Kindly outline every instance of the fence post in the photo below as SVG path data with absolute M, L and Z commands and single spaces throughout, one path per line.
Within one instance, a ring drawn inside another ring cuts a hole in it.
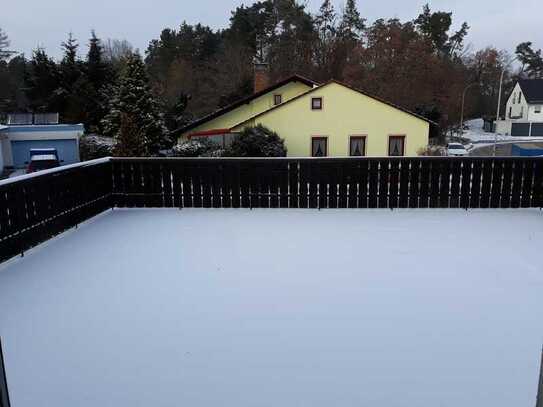
M 2 349 L 2 342 L 0 337 L 0 407 L 10 407 L 10 403 L 6 376 L 5 367 Z
M 541 366 L 540 370 L 539 383 L 537 396 L 536 403 L 536 407 L 543 407 L 543 349 L 542 351 Z

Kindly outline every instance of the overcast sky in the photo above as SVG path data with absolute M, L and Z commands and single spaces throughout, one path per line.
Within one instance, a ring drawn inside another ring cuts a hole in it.
M 0 25 L 11 38 L 11 48 L 29 55 L 37 45 L 45 47 L 48 53 L 56 57 L 61 56 L 60 44 L 71 30 L 82 45 L 86 43 L 91 29 L 95 29 L 100 38 L 125 39 L 144 52 L 150 40 L 159 36 L 161 30 L 166 27 L 176 28 L 185 20 L 190 23 L 200 22 L 215 28 L 225 28 L 228 24 L 231 10 L 242 3 L 250 5 L 253 1 L 227 0 L 49 0 L 3 0 Z M 357 0 L 361 14 L 370 21 L 380 18 L 398 17 L 403 21 L 414 19 L 419 13 L 423 5 L 428 1 L 433 10 L 453 11 L 454 27 L 459 27 L 462 21 L 467 21 L 471 27 L 467 42 L 475 49 L 491 45 L 513 52 L 517 44 L 524 41 L 532 41 L 538 48 L 543 47 L 543 32 L 541 28 L 541 0 L 526 0 L 520 1 L 502 0 Z M 306 0 L 310 11 L 316 11 L 322 0 Z M 337 8 L 343 4 L 343 0 L 335 0 Z M 87 48 L 85 44 L 80 51 L 86 54 Z

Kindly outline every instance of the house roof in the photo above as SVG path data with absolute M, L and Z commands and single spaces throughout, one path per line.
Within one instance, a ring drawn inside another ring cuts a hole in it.
M 320 86 L 319 86 L 297 96 L 279 105 L 273 107 L 244 121 L 239 123 L 232 127 L 233 128 L 237 127 L 257 118 L 262 116 L 271 111 L 282 108 L 292 102 L 296 100 L 318 91 L 324 87 L 334 83 L 347 88 L 392 107 L 410 115 L 434 125 L 436 125 L 436 123 L 422 116 L 408 110 L 402 107 L 372 95 L 366 92 L 336 80 L 331 80 Z
M 519 84 L 524 95 L 528 103 L 532 104 L 535 103 L 543 103 L 543 79 L 526 79 L 524 80 L 519 80 Z
M 318 85 L 319 84 L 312 80 L 299 75 L 293 75 L 283 80 L 282 80 L 267 88 L 250 96 L 233 103 L 199 119 L 183 127 L 173 131 L 173 134 L 180 134 L 195 128 L 231 111 L 260 97 L 292 82 L 300 82 L 311 87 Z

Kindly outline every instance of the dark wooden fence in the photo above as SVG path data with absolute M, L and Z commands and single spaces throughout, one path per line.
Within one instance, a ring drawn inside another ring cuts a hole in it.
M 498 208 L 518 208 L 541 207 L 543 203 L 543 158 L 463 158 L 426 157 L 416 158 L 260 159 L 113 159 L 113 204 L 118 207 L 240 208 Z
M 543 407 L 543 352 L 542 350 L 541 366 L 540 370 L 539 383 L 537 396 L 536 401 L 536 407 Z
M 10 402 L 8 390 L 7 380 L 4 362 L 1 337 L 0 339 L 0 407 L 10 407 Z
M 29 176 L 17 181 L 0 181 L 0 262 L 13 257 L 46 240 L 111 207 L 111 163 L 108 159 L 79 165 Z
M 427 157 L 419 158 L 260 159 L 107 159 L 59 169 L 12 181 L 0 181 L 0 261 L 10 258 L 50 238 L 111 207 L 242 208 L 513 208 L 543 207 L 543 158 L 459 158 Z

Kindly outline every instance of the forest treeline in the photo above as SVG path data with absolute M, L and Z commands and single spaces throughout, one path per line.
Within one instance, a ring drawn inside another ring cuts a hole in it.
M 474 51 L 467 46 L 470 28 L 468 22 L 454 23 L 452 13 L 432 10 L 426 5 L 415 20 L 381 19 L 368 22 L 354 0 L 347 0 L 341 10 L 335 9 L 331 0 L 325 0 L 314 15 L 296 0 L 266 0 L 232 10 L 228 29 L 215 30 L 203 24 L 191 25 L 183 22 L 177 29 L 165 28 L 141 55 L 125 40 L 101 40 L 93 31 L 87 43 L 81 44 L 70 34 L 62 44 L 63 56 L 58 62 L 38 47 L 29 57 L 10 49 L 8 33 L 0 32 L 0 112 L 59 112 L 64 123 L 84 123 L 87 132 L 118 137 L 122 129 L 128 134 L 144 130 L 153 134 L 150 151 L 171 141 L 162 135 L 253 92 L 253 62 L 268 62 L 272 81 L 297 73 L 321 82 L 334 78 L 423 115 L 440 124 L 442 132 L 459 122 L 461 95 L 468 84 L 477 83 L 469 92 L 466 116 L 495 115 L 500 74 L 505 69 L 505 93 L 518 76 L 543 77 L 543 61 L 540 50 L 535 50 L 530 42 L 520 44 L 513 54 L 491 47 Z

